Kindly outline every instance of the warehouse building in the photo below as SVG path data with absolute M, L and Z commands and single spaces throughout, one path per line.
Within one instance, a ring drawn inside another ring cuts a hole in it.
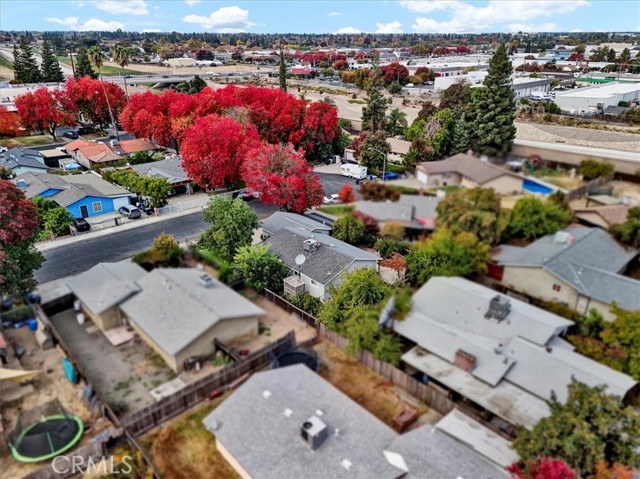
M 604 110 L 610 106 L 618 106 L 620 102 L 627 102 L 631 104 L 640 102 L 640 84 L 612 82 L 604 85 L 583 88 L 557 93 L 555 99 L 555 103 L 564 111 L 576 114 L 585 113 L 591 113 Z

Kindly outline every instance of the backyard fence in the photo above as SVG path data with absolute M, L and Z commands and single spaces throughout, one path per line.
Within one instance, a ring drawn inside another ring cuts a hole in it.
M 159 208 L 155 208 L 156 216 L 161 216 L 169 214 L 184 212 L 184 204 L 180 203 L 176 203 L 178 204 L 170 204 L 166 206 Z
M 590 191 L 594 188 L 608 183 L 614 179 L 614 173 L 606 176 L 599 177 L 589 182 L 582 186 L 572 190 L 566 193 L 565 196 L 567 201 L 571 201 L 578 198 L 588 195 Z
M 267 366 L 279 355 L 290 350 L 295 347 L 295 335 L 291 330 L 286 336 L 246 357 L 241 361 L 226 367 L 191 384 L 171 395 L 141 410 L 120 419 L 120 423 L 125 430 L 133 436 L 137 436 L 152 429 L 210 396 L 215 391 L 224 387 L 237 380 Z
M 315 317 L 294 305 L 281 296 L 267 289 L 265 289 L 262 294 L 265 298 L 274 303 L 289 313 L 294 314 L 309 325 L 317 329 L 320 324 L 318 320 Z
M 105 455 L 105 442 L 91 443 L 73 450 L 70 454 L 63 456 L 59 456 L 67 459 L 56 458 L 56 468 L 61 471 L 66 470 L 66 472 L 56 472 L 52 463 L 25 476 L 24 479 L 64 479 L 77 476 L 78 472 L 73 470 L 73 465 L 78 464 L 79 460 L 76 458 L 81 457 L 83 460 L 82 466 L 86 466 L 88 459 L 92 458 L 94 464 L 99 465 L 100 461 Z

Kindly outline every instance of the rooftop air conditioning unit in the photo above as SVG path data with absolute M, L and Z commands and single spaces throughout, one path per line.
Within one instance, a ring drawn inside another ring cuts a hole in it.
M 109 142 L 111 147 L 115 147 L 119 145 L 120 142 L 117 140 L 110 140 L 110 142 Z
M 497 295 L 490 300 L 489 308 L 485 316 L 486 319 L 494 318 L 500 321 L 504 320 L 509 314 L 511 309 L 511 305 L 508 298 Z
M 214 282 L 212 277 L 208 274 L 204 273 L 199 275 L 199 280 L 202 285 L 207 288 L 213 287 L 214 286 Z
M 316 251 L 320 244 L 319 242 L 313 239 L 308 239 L 303 241 L 303 250 L 305 251 L 312 252 Z
M 320 419 L 316 415 L 312 416 L 304 422 L 301 427 L 301 437 L 312 450 L 317 450 L 327 438 L 329 434 L 327 425 Z

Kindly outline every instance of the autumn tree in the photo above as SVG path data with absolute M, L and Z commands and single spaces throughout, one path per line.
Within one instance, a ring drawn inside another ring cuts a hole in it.
M 241 168 L 247 158 L 248 152 L 259 145 L 259 136 L 254 126 L 245 124 L 241 124 L 229 118 L 214 114 L 196 120 L 184 133 L 181 147 L 183 159 L 182 165 L 189 176 L 201 187 L 207 189 L 226 187 L 240 180 Z
M 450 109 L 458 114 L 467 109 L 471 101 L 471 86 L 466 81 L 462 80 L 452 84 L 452 85 L 445 89 L 440 94 L 440 99 L 439 108 L 442 109 L 446 108 Z
M 338 199 L 344 203 L 351 203 L 356 201 L 356 196 L 352 186 L 348 184 L 344 184 L 338 194 Z
M 268 246 L 262 245 L 248 245 L 239 248 L 233 260 L 233 268 L 240 273 L 246 285 L 261 293 L 265 288 L 278 293 L 283 289 L 283 279 L 289 275 L 289 268 L 274 254 L 270 252 Z
M 587 477 L 594 472 L 597 464 L 601 461 L 635 467 L 640 466 L 640 457 L 637 453 L 640 443 L 640 415 L 630 406 L 624 406 L 621 398 L 607 394 L 604 386 L 590 387 L 574 379 L 568 387 L 567 401 L 560 403 L 553 394 L 550 403 L 551 415 L 541 419 L 531 430 L 521 429 L 513 445 L 522 460 L 527 461 L 541 457 L 554 457 L 561 458 L 582 477 Z
M 156 263 L 166 263 L 171 264 L 175 263 L 182 254 L 182 250 L 178 243 L 173 235 L 163 232 L 154 239 L 152 247 L 149 252 L 150 259 Z
M 259 225 L 255 212 L 242 199 L 233 199 L 225 194 L 213 197 L 204 211 L 204 220 L 212 225 L 201 235 L 198 241 L 198 247 L 211 250 L 221 255 L 224 259 L 231 260 L 240 248 L 251 244 L 254 231 Z
M 454 234 L 465 232 L 472 233 L 481 241 L 492 244 L 498 241 L 500 237 L 501 225 L 499 221 L 501 210 L 501 200 L 493 188 L 477 188 L 461 190 L 446 195 L 436 206 L 437 214 L 436 225 L 440 228 L 447 228 Z
M 528 196 L 518 200 L 513 208 L 507 229 L 504 233 L 509 237 L 521 237 L 532 240 L 545 235 L 552 234 L 568 225 L 571 221 L 573 217 L 573 212 L 569 209 L 565 209 L 550 201 L 540 199 L 532 196 Z
M 430 101 L 425 101 L 427 102 L 423 102 L 420 110 L 418 113 L 417 119 L 414 122 L 418 120 L 422 120 L 427 121 L 437 112 L 438 108 Z
M 34 248 L 38 223 L 38 216 L 35 204 L 26 198 L 23 191 L 8 180 L 0 180 L 0 288 L 3 294 L 21 296 L 36 287 L 36 283 L 33 274 L 40 266 L 44 260 L 42 254 Z
M 0 135 L 5 136 L 14 137 L 22 135 L 21 122 L 19 114 L 15 112 L 8 112 L 5 106 L 0 105 Z
M 512 476 L 512 479 L 577 479 L 576 472 L 569 467 L 565 462 L 560 459 L 550 458 L 542 458 L 534 460 L 530 460 L 523 466 L 519 464 L 513 464 L 508 469 Z
M 421 285 L 428 281 L 432 276 L 470 276 L 477 273 L 484 274 L 487 270 L 487 264 L 490 260 L 490 246 L 479 241 L 475 234 L 467 232 L 462 232 L 455 234 L 442 227 L 427 240 L 415 244 L 406 258 L 407 264 L 407 278 L 412 284 Z
M 375 201 L 398 201 L 400 197 L 400 193 L 399 190 L 392 188 L 381 182 L 363 182 L 360 186 L 360 193 L 364 200 Z
M 476 92 L 469 110 L 469 116 L 472 127 L 472 144 L 474 150 L 490 156 L 505 156 L 510 150 L 516 131 L 514 123 L 514 94 L 511 83 L 512 65 L 507 55 L 506 47 L 502 42 L 496 50 L 490 61 L 488 74 L 483 83 L 483 87 Z
M 56 130 L 58 126 L 65 125 L 73 125 L 75 120 L 74 115 L 74 107 L 67 97 L 63 92 L 50 90 L 45 87 L 42 87 L 33 92 L 28 92 L 15 98 L 15 104 L 23 125 L 27 128 L 43 132 L 48 132 L 52 137 L 55 142 L 56 139 Z
M 380 68 L 383 80 L 385 85 L 389 85 L 393 83 L 397 83 L 402 85 L 406 84 L 406 80 L 409 75 L 408 69 L 403 65 L 398 62 L 394 62 L 384 66 Z
M 126 98 L 123 90 L 115 84 L 110 82 L 106 82 L 102 83 L 87 76 L 78 79 L 70 78 L 65 82 L 63 89 L 65 95 L 74 106 L 74 109 L 81 115 L 83 119 L 105 127 L 111 123 L 110 108 L 112 113 L 117 117 L 124 108 L 126 104 Z
M 289 141 L 297 147 L 304 149 L 307 160 L 312 161 L 316 161 L 321 159 L 332 152 L 332 144 L 338 130 L 338 120 L 337 111 L 335 107 L 324 101 L 311 103 L 304 113 L 304 118 L 301 127 L 298 131 L 292 132 L 289 136 Z

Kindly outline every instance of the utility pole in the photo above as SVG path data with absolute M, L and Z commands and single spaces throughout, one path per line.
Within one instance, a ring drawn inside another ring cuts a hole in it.
M 71 66 L 73 75 L 75 78 L 75 70 L 73 58 L 72 52 L 69 49 L 68 53 L 71 61 Z

